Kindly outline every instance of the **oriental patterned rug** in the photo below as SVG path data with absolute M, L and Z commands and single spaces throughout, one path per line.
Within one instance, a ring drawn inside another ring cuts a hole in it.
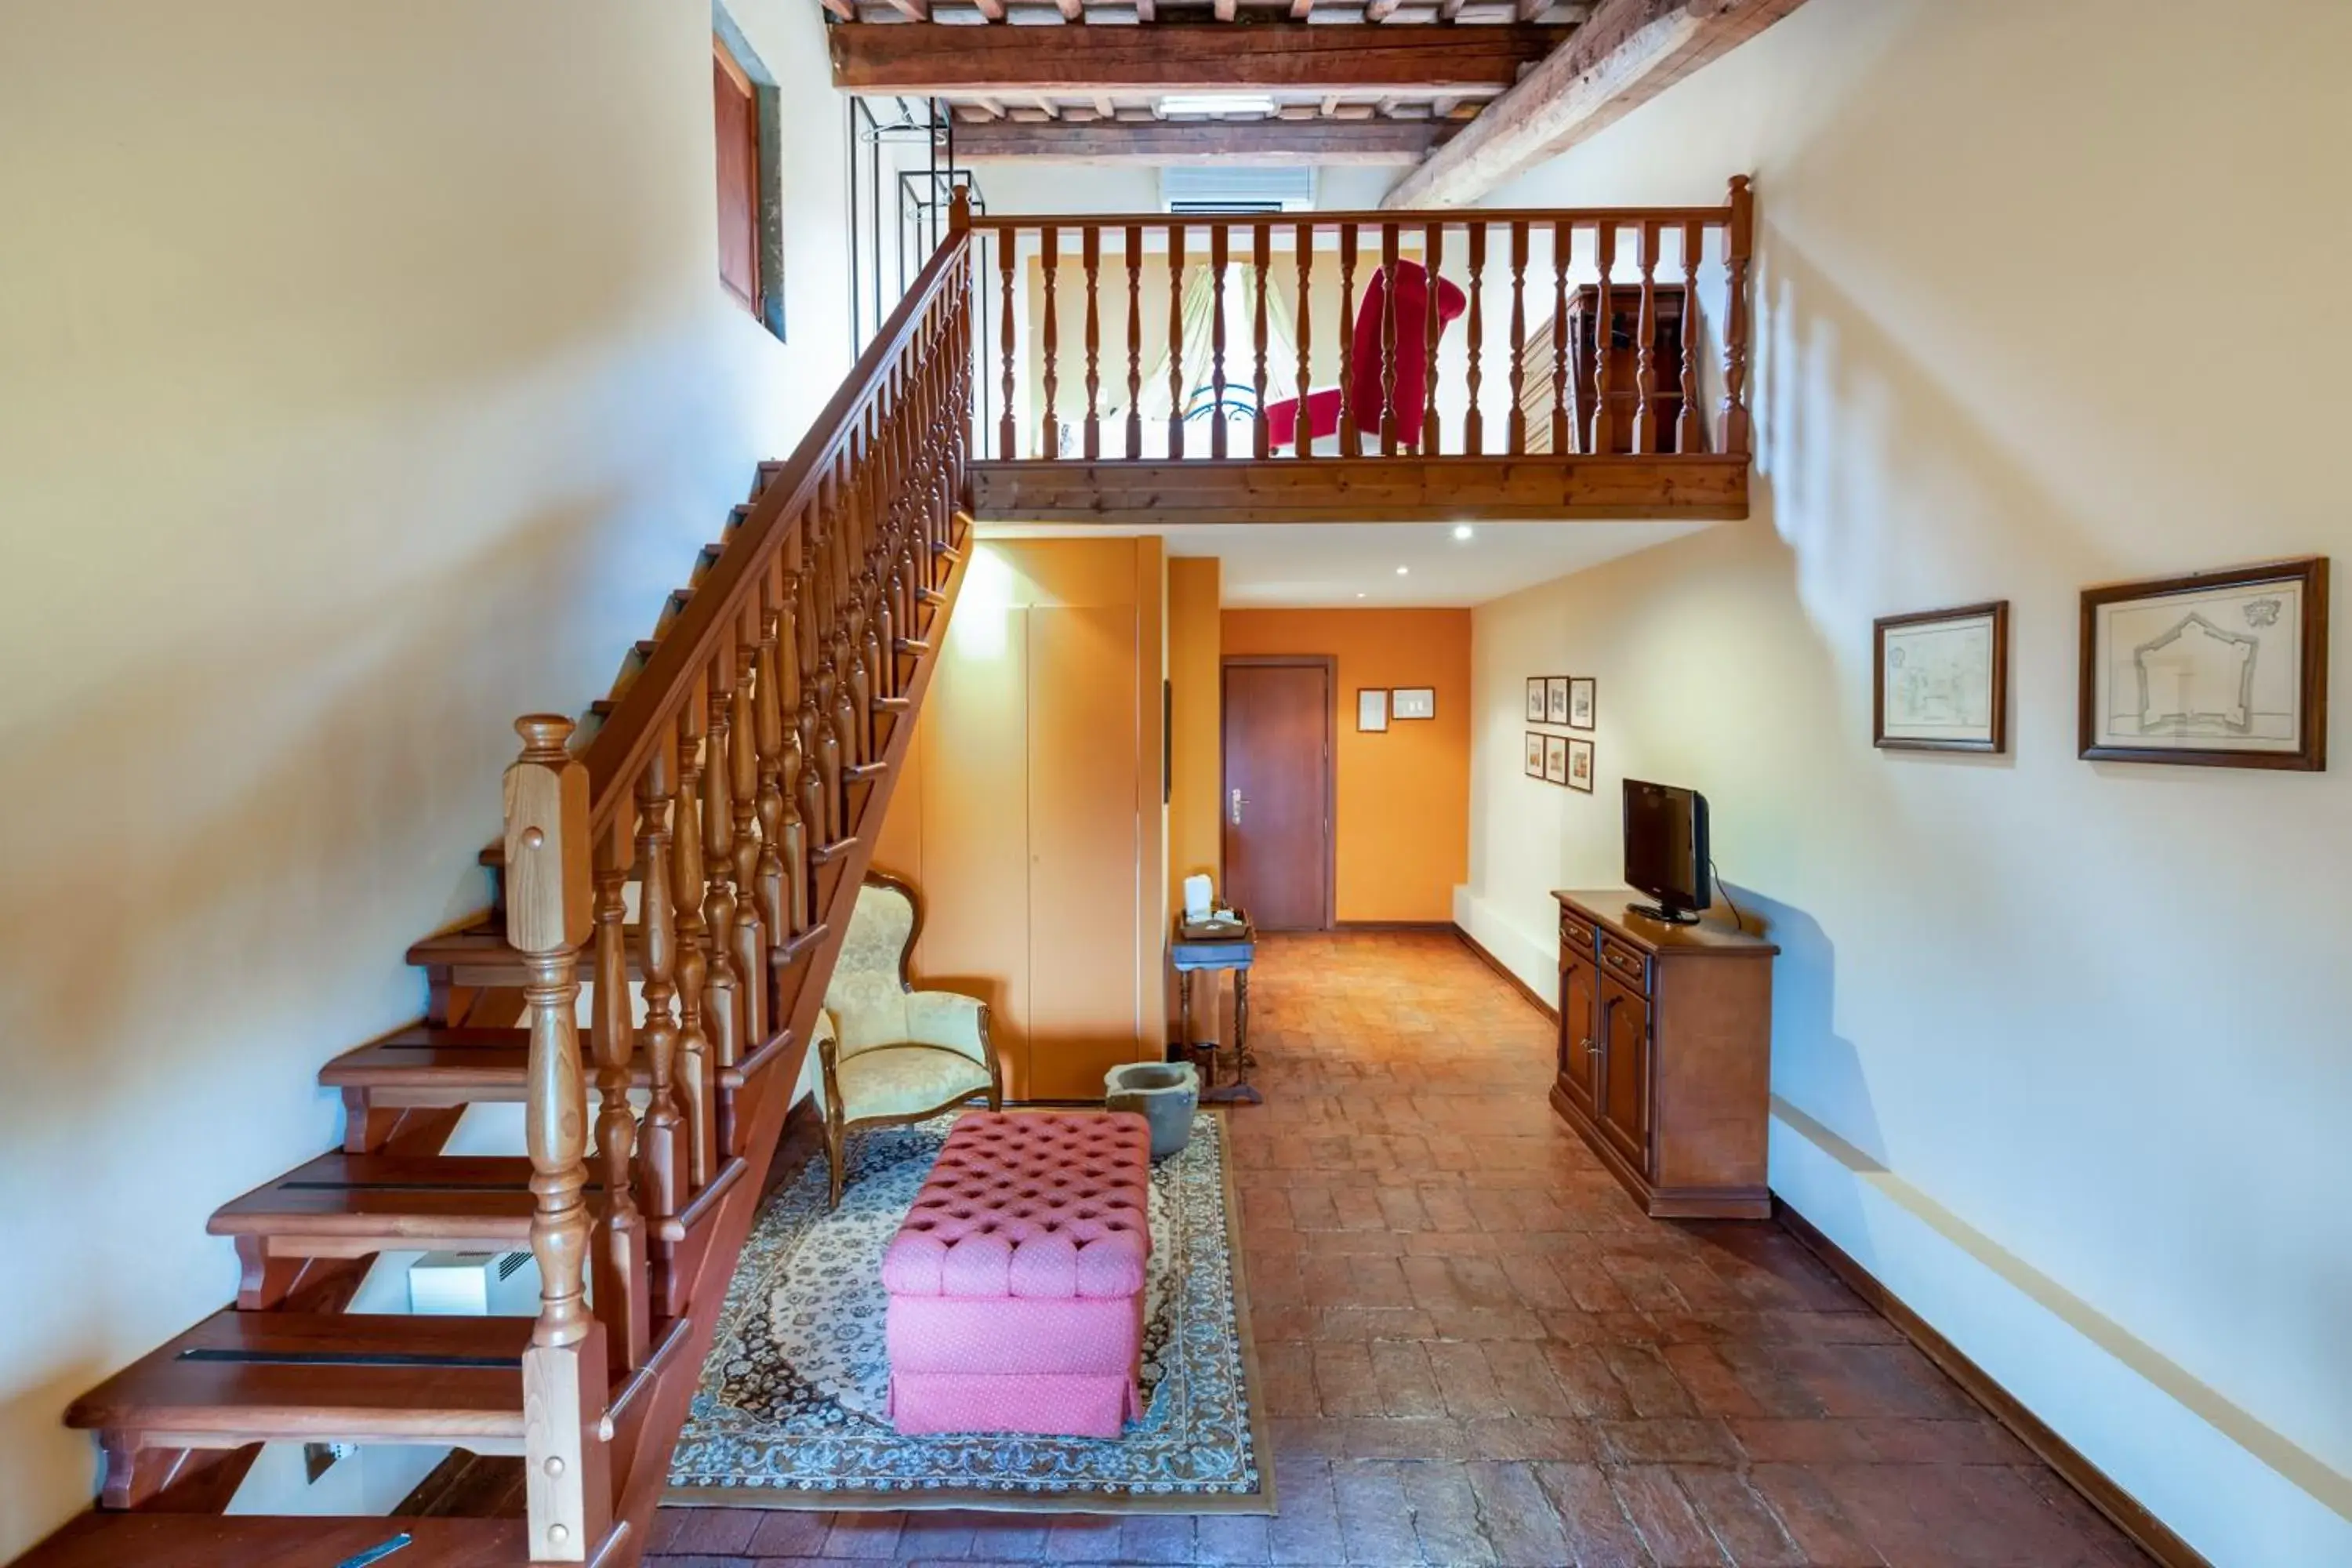
M 1154 1165 L 1149 1200 L 1154 1246 L 1147 1277 L 1141 1384 L 1146 1412 L 1116 1440 L 992 1434 L 900 1436 L 888 1422 L 881 1256 L 932 1166 L 954 1117 L 866 1134 L 851 1152 L 851 1181 L 838 1211 L 825 1213 L 826 1172 L 820 1157 L 769 1198 L 743 1250 L 674 1460 L 667 1503 L 780 1509 L 980 1508 L 1099 1512 L 1274 1512 L 1273 1483 L 1251 1342 L 1234 1188 L 1222 1115 L 1202 1111 L 1188 1149 Z

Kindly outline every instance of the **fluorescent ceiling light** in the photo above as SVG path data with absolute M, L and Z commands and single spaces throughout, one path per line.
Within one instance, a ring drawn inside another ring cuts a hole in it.
M 1163 114 L 1247 115 L 1270 116 L 1276 112 L 1276 102 L 1267 95 L 1211 94 L 1173 94 L 1163 96 L 1158 104 Z

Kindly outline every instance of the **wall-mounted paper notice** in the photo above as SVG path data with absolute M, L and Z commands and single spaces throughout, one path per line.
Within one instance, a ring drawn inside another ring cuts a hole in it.
M 1195 874 L 1186 878 L 1183 887 L 1184 896 L 1184 913 L 1188 920 L 1203 920 L 1211 913 L 1213 896 L 1212 878 L 1205 874 Z

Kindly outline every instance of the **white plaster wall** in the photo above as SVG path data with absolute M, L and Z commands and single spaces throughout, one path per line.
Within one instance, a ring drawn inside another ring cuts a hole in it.
M 2328 280 L 2352 237 L 2339 162 L 2352 122 L 2337 68 L 2352 52 L 2352 10 L 2318 0 L 2264 0 L 2215 12 L 2114 0 L 1821 0 L 1570 153 L 1489 197 L 1495 205 L 1714 201 L 1730 172 L 1753 172 L 1759 194 L 1757 517 L 1496 601 L 1477 612 L 1473 864 L 1460 917 L 1532 984 L 1553 987 L 1552 888 L 1618 882 L 1618 784 L 1628 774 L 1693 784 L 1709 795 L 1721 871 L 1783 942 L 1775 1001 L 1773 1184 L 2218 1564 L 2352 1562 L 2352 1214 L 2341 1197 L 2352 1171 L 2352 980 L 2341 954 L 2352 929 L 2352 733 L 2335 721 L 2333 772 L 2314 775 L 2087 763 L 2074 757 L 2077 591 L 2087 584 L 2300 553 L 2352 554 L 2339 452 L 2352 299 Z M 2013 602 L 2012 752 L 1996 759 L 1878 754 L 1869 745 L 1872 616 L 2004 596 Z M 1580 795 L 1521 777 L 1522 678 L 1563 671 L 1599 676 L 1598 793 Z M 2340 634 L 2332 683 L 2352 677 Z
M 789 346 L 728 301 L 717 280 L 709 8 L 622 0 L 423 0 L 391 7 L 271 0 L 76 0 L 0 7 L 0 633 L 9 678 L 0 700 L 0 1559 L 14 1555 L 92 1495 L 95 1447 L 58 1425 L 69 1398 L 232 1297 L 232 1251 L 202 1233 L 215 1205 L 334 1143 L 341 1110 L 311 1080 L 321 1060 L 422 1012 L 423 985 L 400 962 L 405 943 L 484 901 L 473 854 L 494 832 L 515 714 L 584 707 L 768 457 L 787 453 L 846 367 L 841 124 L 814 6 L 798 0 L 730 0 L 730 9 L 783 86 Z

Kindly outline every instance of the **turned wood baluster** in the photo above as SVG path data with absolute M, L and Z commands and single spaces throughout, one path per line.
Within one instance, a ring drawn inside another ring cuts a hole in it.
M 637 830 L 635 863 L 638 870 L 644 1016 L 638 1037 L 648 1065 L 651 1094 L 639 1135 L 640 1200 L 647 1222 L 651 1296 L 664 1312 L 673 1313 L 686 1284 L 675 1272 L 675 1246 L 684 1237 L 677 1218 L 686 1201 L 688 1162 L 683 1106 L 677 1090 L 676 1074 L 681 1038 L 675 1010 L 677 945 L 670 874 L 672 858 L 671 816 L 675 788 L 675 749 L 667 735 L 657 736 L 653 753 L 636 784 Z
M 1381 456 L 1393 458 L 1398 448 L 1397 365 L 1402 311 L 1397 295 L 1398 267 L 1400 236 L 1396 224 L 1384 222 L 1381 226 L 1382 308 L 1380 327 L 1381 403 L 1379 426 Z
M 1727 229 L 1727 296 L 1724 346 L 1723 451 L 1745 458 L 1750 451 L 1751 419 L 1746 398 L 1751 314 L 1747 287 L 1753 242 L 1753 196 L 1748 176 L 1733 176 L 1729 190 L 1730 216 Z
M 1636 366 L 1637 399 L 1632 449 L 1636 454 L 1651 453 L 1658 449 L 1651 390 L 1654 375 L 1654 341 L 1656 334 L 1655 263 L 1661 231 L 1657 222 L 1645 222 L 1641 227 L 1640 300 L 1636 335 Z
M 684 1110 L 688 1178 L 694 1191 L 707 1184 L 713 1172 L 711 1138 L 712 1034 L 719 1026 L 710 1019 L 709 935 L 703 913 L 706 888 L 700 808 L 703 730 L 706 704 L 703 680 L 698 679 L 682 706 L 677 722 L 679 761 L 676 826 L 672 842 L 673 896 L 678 938 L 677 984 L 681 1013 L 677 1086 Z
M 606 1327 L 614 1372 L 627 1372 L 644 1364 L 650 1344 L 649 1258 L 645 1224 L 632 1194 L 636 1125 L 630 1103 L 635 1039 L 625 948 L 626 886 L 631 868 L 630 814 L 619 811 L 611 828 L 597 836 L 594 882 L 593 1046 L 600 1102 L 595 1142 L 605 1196 L 594 1258 L 594 1304 Z
M 1142 422 L 1139 407 L 1142 383 L 1141 358 L 1140 266 L 1143 246 L 1142 226 L 1130 225 L 1125 229 L 1125 258 L 1128 290 L 1127 336 L 1128 356 L 1128 409 L 1126 451 L 1129 460 L 1139 459 L 1142 454 Z
M 1086 385 L 1087 406 L 1084 434 L 1084 454 L 1089 461 L 1100 457 L 1099 384 L 1099 310 L 1097 283 L 1099 258 L 1100 228 L 1090 224 L 1082 231 L 1082 262 L 1086 290 L 1085 344 Z
M 1610 357 L 1613 337 L 1613 296 L 1612 276 L 1616 237 L 1614 223 L 1603 220 L 1596 230 L 1598 279 L 1595 309 L 1591 317 L 1593 403 L 1590 452 L 1609 456 L 1614 444 L 1609 385 Z
M 1424 396 L 1421 437 L 1416 448 L 1421 454 L 1433 455 L 1440 451 L 1438 401 L 1438 346 L 1441 331 L 1441 279 L 1444 228 L 1442 223 L 1433 221 L 1424 226 L 1424 318 L 1423 352 Z
M 887 694 L 886 655 L 882 624 L 883 596 L 871 553 L 858 586 L 860 631 L 858 646 L 853 650 L 856 664 L 851 689 L 862 764 L 873 764 L 881 755 L 882 731 L 880 722 L 883 698 Z
M 1568 279 L 1575 228 L 1568 222 L 1556 222 L 1553 226 L 1554 306 L 1551 325 L 1551 414 L 1549 448 L 1555 457 L 1573 451 L 1577 433 L 1570 416 L 1572 375 L 1569 311 Z
M 1510 226 L 1511 314 L 1509 323 L 1509 375 L 1510 408 L 1507 422 L 1507 451 L 1514 456 L 1526 452 L 1524 278 L 1528 261 L 1528 237 L 1527 223 L 1514 220 Z
M 1226 340 L 1224 307 L 1229 254 L 1228 249 L 1229 229 L 1221 222 L 1211 228 L 1211 294 L 1212 404 L 1210 413 L 1211 457 L 1222 459 L 1228 455 L 1228 436 L 1224 405 Z
M 1255 369 L 1254 374 L 1253 457 L 1264 460 L 1270 453 L 1270 427 L 1265 410 L 1267 384 L 1268 316 L 1266 293 L 1271 250 L 1271 233 L 1266 224 L 1253 225 L 1254 295 L 1255 299 L 1254 325 Z
M 1466 321 L 1467 343 L 1467 404 L 1465 420 L 1464 452 L 1473 455 L 1483 453 L 1483 419 L 1480 405 L 1483 380 L 1482 363 L 1483 333 L 1483 277 L 1487 233 L 1486 224 L 1474 222 L 1468 227 L 1468 310 Z
M 755 726 L 760 773 L 757 811 L 761 830 L 756 879 L 767 937 L 772 945 L 781 947 L 798 935 L 803 924 L 785 841 L 787 821 L 794 816 L 789 793 L 796 781 L 786 775 L 785 710 L 781 673 L 787 646 L 786 612 L 792 587 L 789 573 L 781 586 L 772 576 L 765 585 L 766 606 L 755 664 Z
M 1698 393 L 1697 270 L 1703 248 L 1703 228 L 1695 221 L 1683 225 L 1681 242 L 1682 292 L 1677 328 L 1681 405 L 1675 435 L 1675 450 L 1681 455 L 1700 451 L 1703 415 Z
M 578 1563 L 601 1543 L 610 1522 L 609 1458 L 601 1432 L 610 1373 L 604 1328 L 589 1312 L 585 1290 L 592 1220 L 586 1199 L 587 1089 L 576 1026 L 578 949 L 590 933 L 593 906 L 588 777 L 565 749 L 574 725 L 562 716 L 533 715 L 516 721 L 525 748 L 505 776 L 506 931 L 526 966 L 525 1005 L 530 1021 L 526 1135 L 534 1199 L 530 1244 L 541 1275 L 541 1308 L 522 1364 L 527 1507 L 533 1560 Z
M 1297 277 L 1296 321 L 1297 359 L 1293 439 L 1295 455 L 1303 458 L 1312 456 L 1312 421 L 1309 408 L 1311 317 L 1310 283 L 1315 229 L 1311 222 L 1300 222 L 1295 228 Z
M 1003 229 L 996 232 L 995 241 L 1002 285 L 1000 320 L 1003 405 L 998 431 L 998 458 L 1009 461 L 1016 457 L 1014 396 L 1016 384 L 1014 364 L 1016 347 L 1013 283 L 1017 230 Z
M 1352 313 L 1356 307 L 1354 280 L 1358 251 L 1358 230 L 1353 224 L 1341 224 L 1339 236 L 1340 271 L 1340 316 L 1339 323 L 1339 448 L 1342 456 L 1353 458 L 1361 456 L 1355 397 Z
M 1171 405 L 1168 457 L 1181 460 L 1184 452 L 1184 400 L 1182 355 L 1182 277 L 1186 232 L 1182 224 L 1173 224 L 1169 231 L 1170 282 L 1169 338 L 1170 346 L 1169 378 Z
M 1040 457 L 1056 459 L 1062 455 L 1056 405 L 1058 349 L 1056 267 L 1058 257 L 1058 229 L 1050 224 L 1043 228 L 1041 258 L 1042 301 L 1042 322 L 1041 336 L 1043 406 Z
M 737 923 L 739 901 L 733 883 L 734 784 L 731 746 L 735 671 L 730 655 L 722 649 L 707 673 L 708 717 L 701 818 L 704 834 L 705 1025 L 712 1047 L 707 1067 L 711 1111 L 709 1172 L 733 1152 L 732 1093 L 725 1088 L 725 1079 L 740 1066 L 747 1048 L 745 976 L 739 964 Z
M 755 685 L 758 676 L 757 611 L 746 610 L 747 636 L 740 645 L 730 735 L 733 880 L 735 895 L 735 958 L 743 1028 L 740 1055 L 745 1058 L 763 1046 L 769 1035 L 769 968 L 767 951 L 773 929 L 761 910 L 759 897 L 761 849 L 758 816 L 763 772 Z M 735 1152 L 731 1139 L 720 1144 L 727 1152 Z

